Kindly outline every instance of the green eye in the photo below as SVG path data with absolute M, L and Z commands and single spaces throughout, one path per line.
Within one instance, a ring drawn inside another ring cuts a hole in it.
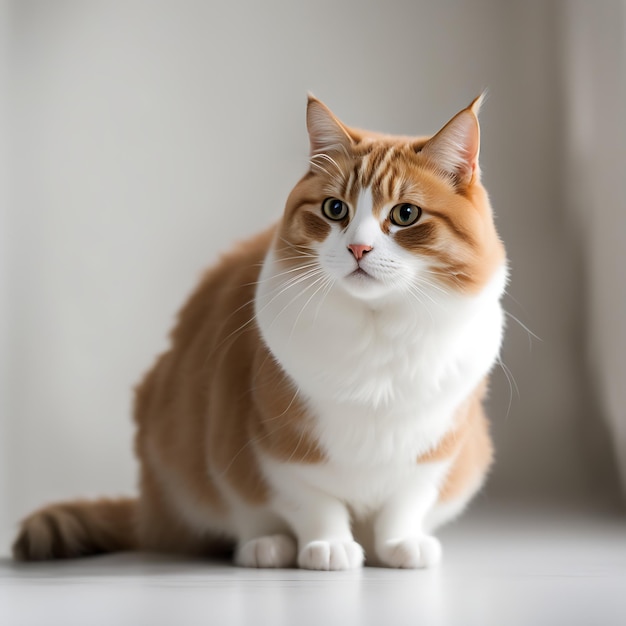
M 392 223 L 398 226 L 403 227 L 414 224 L 420 217 L 422 213 L 422 209 L 416 205 L 405 203 L 404 204 L 400 204 L 393 207 L 390 213 L 390 218 Z
M 322 205 L 322 210 L 325 216 L 331 220 L 336 221 L 344 219 L 348 214 L 348 207 L 346 203 L 336 198 L 326 198 Z

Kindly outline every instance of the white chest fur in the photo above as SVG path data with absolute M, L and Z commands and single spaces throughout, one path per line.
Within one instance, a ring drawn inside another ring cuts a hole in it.
M 294 381 L 315 417 L 315 433 L 330 460 L 330 468 L 318 470 L 318 479 L 327 482 L 323 472 L 340 467 L 345 478 L 353 473 L 356 481 L 385 482 L 413 470 L 417 457 L 433 447 L 450 427 L 456 408 L 492 367 L 500 347 L 503 322 L 499 299 L 505 280 L 504 267 L 480 295 L 471 297 L 433 292 L 420 306 L 416 301 L 399 297 L 378 306 L 353 298 L 338 285 L 327 290 L 305 280 L 295 289 L 282 290 L 272 276 L 278 274 L 271 252 L 265 262 L 257 295 L 257 319 L 264 339 L 278 361 Z

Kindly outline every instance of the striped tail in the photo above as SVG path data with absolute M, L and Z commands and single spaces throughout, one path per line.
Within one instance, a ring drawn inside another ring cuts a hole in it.
M 93 501 L 85 500 L 54 504 L 33 513 L 22 522 L 19 533 L 13 545 L 13 558 L 22 561 L 33 561 L 74 558 L 120 551 L 137 549 L 135 523 L 137 499 L 123 498 L 114 500 L 104 499 Z

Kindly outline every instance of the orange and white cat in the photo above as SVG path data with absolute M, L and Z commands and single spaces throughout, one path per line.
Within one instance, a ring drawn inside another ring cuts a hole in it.
M 79 501 L 48 506 L 24 520 L 14 547 L 15 558 L 29 560 L 64 558 L 119 550 L 138 549 L 207 554 L 223 543 L 234 546 L 236 564 L 252 567 L 299 567 L 324 570 L 356 568 L 366 562 L 401 568 L 429 567 L 438 562 L 442 551 L 432 529 L 458 514 L 482 484 L 493 454 L 482 404 L 489 372 L 498 356 L 504 327 L 500 300 L 507 278 L 505 251 L 495 229 L 490 205 L 479 175 L 479 98 L 431 138 L 389 136 L 346 127 L 318 100 L 310 96 L 306 115 L 311 147 L 310 169 L 290 193 L 281 222 L 225 255 L 206 275 L 181 311 L 167 350 L 136 389 L 136 451 L 142 466 L 138 499 Z

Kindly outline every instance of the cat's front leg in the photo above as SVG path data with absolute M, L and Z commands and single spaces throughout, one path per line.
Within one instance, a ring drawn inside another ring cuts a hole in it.
M 295 498 L 293 493 L 288 497 L 282 497 L 277 500 L 276 507 L 281 516 L 288 522 L 298 541 L 298 564 L 301 568 L 319 570 L 345 570 L 362 567 L 364 560 L 364 550 L 353 538 L 350 526 L 350 517 L 346 506 L 336 498 L 319 491 L 302 487 Z
M 431 484 L 426 484 L 422 481 L 415 481 L 404 486 L 393 494 L 384 504 L 375 518 L 374 527 L 375 548 L 377 556 L 384 565 L 397 568 L 426 568 L 437 564 L 441 558 L 441 546 L 438 539 L 423 532 L 423 521 L 426 514 L 438 500 L 438 489 Z

